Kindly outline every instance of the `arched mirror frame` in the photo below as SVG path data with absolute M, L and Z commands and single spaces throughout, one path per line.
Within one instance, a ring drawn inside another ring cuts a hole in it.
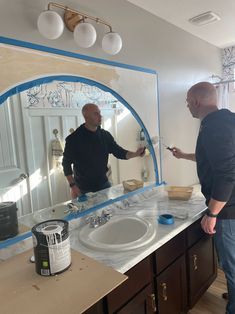
M 160 163 L 160 176 L 159 174 L 157 161 L 151 139 L 149 133 L 140 117 L 131 105 L 118 93 L 109 87 L 101 83 L 91 79 L 80 76 L 70 75 L 57 75 L 41 76 L 29 81 L 24 82 L 14 86 L 11 86 L 0 95 L 0 106 L 5 102 L 7 98 L 21 92 L 40 84 L 46 84 L 56 80 L 56 81 L 77 82 L 83 83 L 97 87 L 105 92 L 109 92 L 121 103 L 127 108 L 128 108 L 142 129 L 143 129 L 148 146 L 153 162 L 156 182 L 154 184 L 123 195 L 116 198 L 104 202 L 80 213 L 68 217 L 69 220 L 86 215 L 102 207 L 124 199 L 130 196 L 141 192 L 145 190 L 161 184 L 161 153 L 159 157 Z M 60 55 L 109 65 L 148 73 L 155 74 L 157 80 L 157 72 L 153 70 L 139 67 L 96 58 L 47 47 L 38 45 L 3 37 L 0 37 L 0 43 L 17 46 Z M 8 239 L 0 243 L 0 249 L 11 245 L 23 240 L 24 239 L 31 236 L 31 232 L 26 232 L 26 233 L 18 235 L 16 237 Z M 156 99 L 158 104 L 158 95 L 156 95 Z M 158 117 L 159 115 L 159 107 L 158 109 Z

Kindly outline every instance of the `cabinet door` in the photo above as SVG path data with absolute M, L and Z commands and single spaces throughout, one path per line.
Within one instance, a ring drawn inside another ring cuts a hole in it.
M 127 272 L 128 280 L 127 280 L 107 295 L 106 299 L 107 301 L 108 313 L 115 313 L 131 300 L 136 295 L 145 287 L 152 282 L 153 278 L 153 274 L 152 255 L 143 260 Z
M 163 271 L 157 278 L 157 299 L 158 309 L 160 314 L 176 314 L 185 313 L 187 308 L 187 295 L 186 276 L 186 272 L 185 255 L 176 260 L 173 264 Z
M 190 308 L 192 308 L 205 291 L 206 291 L 216 277 L 217 273 L 217 269 L 214 246 L 212 236 L 204 235 L 195 245 L 191 247 L 188 252 L 189 278 L 189 304 Z
M 116 314 L 149 314 L 156 313 L 156 306 L 154 290 L 151 284 L 150 284 L 140 292 L 126 305 L 123 308 L 116 312 Z

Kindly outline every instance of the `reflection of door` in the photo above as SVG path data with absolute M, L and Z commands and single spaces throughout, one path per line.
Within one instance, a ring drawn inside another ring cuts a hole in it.
M 58 132 L 58 138 L 60 138 L 62 142 L 70 133 L 70 129 L 75 129 L 82 123 L 81 119 L 80 110 L 76 109 L 58 108 L 31 108 L 27 107 L 26 93 L 22 93 L 20 97 L 21 99 L 25 141 L 27 162 L 30 176 L 30 184 L 32 197 L 32 201 L 34 206 L 34 210 L 38 210 L 44 208 L 69 200 L 70 197 L 68 185 L 63 173 L 62 166 L 58 164 L 57 166 L 53 163 L 52 154 L 52 143 L 55 139 L 55 135 L 52 131 L 56 129 Z
M 17 206 L 19 211 L 19 215 L 27 214 L 31 212 L 31 201 L 30 192 L 27 175 L 27 168 L 25 160 L 25 156 L 24 139 L 20 111 L 20 107 L 17 105 L 13 105 L 11 97 L 5 103 L 0 106 L 0 126 L 1 124 L 0 133 L 0 201 L 13 201 L 17 202 Z

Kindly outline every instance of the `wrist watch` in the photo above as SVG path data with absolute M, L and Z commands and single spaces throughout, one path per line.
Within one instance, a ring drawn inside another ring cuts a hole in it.
M 70 188 L 71 188 L 77 184 L 74 182 L 71 183 L 69 183 Z
M 214 214 L 208 209 L 210 208 L 207 208 L 206 213 L 207 216 L 210 217 L 216 218 L 218 215 L 219 214 Z

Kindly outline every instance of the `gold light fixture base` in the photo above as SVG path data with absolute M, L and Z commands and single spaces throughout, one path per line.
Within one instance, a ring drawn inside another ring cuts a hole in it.
M 74 30 L 78 23 L 79 24 L 83 19 L 84 21 L 84 17 L 83 16 L 76 13 L 70 12 L 72 11 L 65 10 L 64 17 L 64 22 L 67 28 L 72 32 L 74 32 Z

